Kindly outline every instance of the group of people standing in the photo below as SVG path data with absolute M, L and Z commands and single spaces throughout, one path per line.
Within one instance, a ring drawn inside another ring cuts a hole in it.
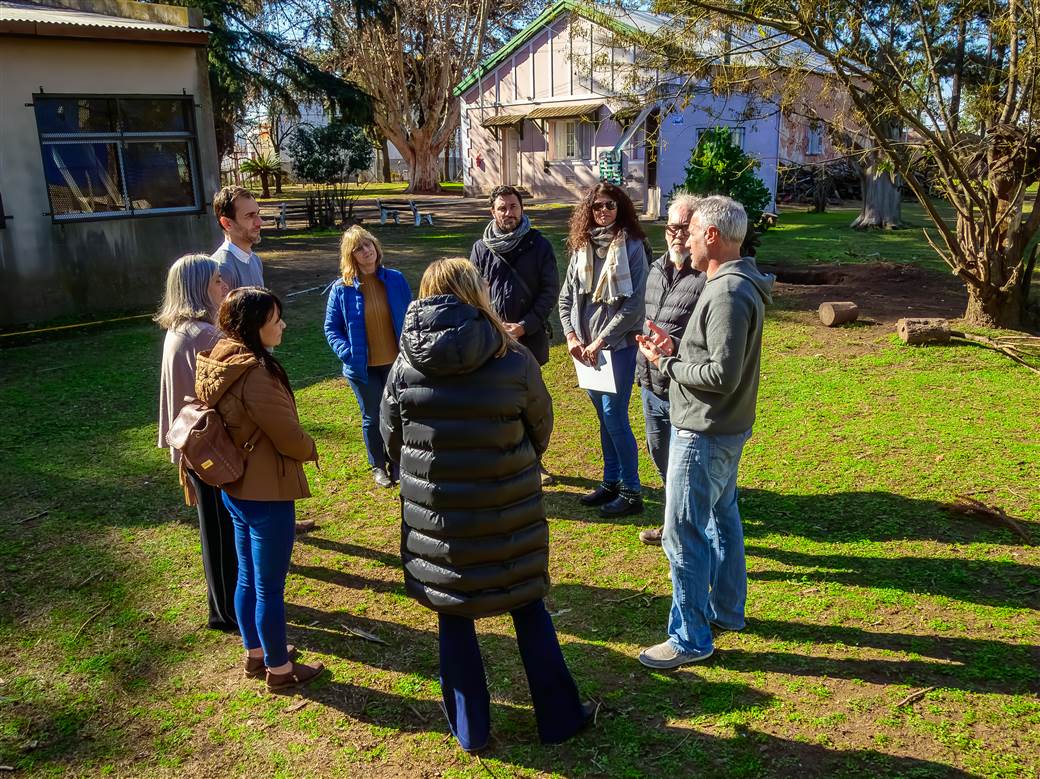
M 541 489 L 553 480 L 542 464 L 553 426 L 552 402 L 539 370 L 548 362 L 555 304 L 568 351 L 575 361 L 595 366 L 609 352 L 614 392 L 587 390 L 601 429 L 602 478 L 580 501 L 610 518 L 643 512 L 637 445 L 628 414 L 634 382 L 640 383 L 648 448 L 666 487 L 665 524 L 639 534 L 645 544 L 662 544 L 671 566 L 673 597 L 667 640 L 640 653 L 640 662 L 653 668 L 671 668 L 712 655 L 712 629 L 742 629 L 746 584 L 735 473 L 753 422 L 763 318 L 772 280 L 739 254 L 746 227 L 744 209 L 731 198 L 676 196 L 669 210 L 666 253 L 653 262 L 633 204 L 622 188 L 602 182 L 589 190 L 571 217 L 566 272 L 561 285 L 553 246 L 530 222 L 518 190 L 501 186 L 490 194 L 491 219 L 469 257 L 435 261 L 424 272 L 416 301 L 402 273 L 385 266 L 379 239 L 358 225 L 345 231 L 340 246 L 340 277 L 330 288 L 323 330 L 361 409 L 363 439 L 373 480 L 382 487 L 401 486 L 402 560 L 407 593 L 438 613 L 443 709 L 453 733 L 466 751 L 483 750 L 490 736 L 490 701 L 473 620 L 511 613 L 543 743 L 558 743 L 575 735 L 595 717 L 592 703 L 582 703 L 543 601 L 548 591 L 548 528 Z M 263 266 L 253 249 L 260 237 L 259 207 L 249 191 L 228 186 L 214 196 L 214 209 L 227 240 L 211 257 L 190 254 L 173 264 L 158 321 L 167 331 L 162 368 L 159 446 L 183 403 L 194 396 L 219 412 L 235 444 L 246 452 L 244 476 L 234 483 L 212 488 L 181 464 L 185 493 L 198 507 L 212 627 L 242 633 L 245 675 L 265 678 L 273 691 L 305 682 L 323 672 L 321 663 L 300 663 L 285 639 L 284 585 L 297 527 L 293 501 L 309 494 L 301 462 L 318 459 L 314 442 L 300 425 L 291 384 L 272 351 L 282 340 L 281 301 L 263 285 Z

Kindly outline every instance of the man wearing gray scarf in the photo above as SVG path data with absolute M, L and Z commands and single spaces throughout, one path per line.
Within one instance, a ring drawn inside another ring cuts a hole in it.
M 488 224 L 482 237 L 473 244 L 470 259 L 487 283 L 492 306 L 505 324 L 506 328 L 521 344 L 529 349 L 541 366 L 548 362 L 551 332 L 548 324 L 558 296 L 560 284 L 556 259 L 551 243 L 537 230 L 532 228 L 523 208 L 522 198 L 518 190 L 511 186 L 499 186 L 492 191 L 489 200 L 492 219 Z M 552 483 L 551 477 L 543 471 L 543 485 Z

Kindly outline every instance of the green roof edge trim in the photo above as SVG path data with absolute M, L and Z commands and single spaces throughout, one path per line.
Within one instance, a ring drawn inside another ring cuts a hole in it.
M 498 50 L 479 63 L 475 70 L 456 86 L 453 91 L 453 96 L 459 96 L 485 75 L 493 70 L 524 43 L 534 36 L 545 26 L 560 16 L 566 11 L 572 11 L 589 20 L 611 28 L 616 32 L 636 36 L 640 34 L 639 30 L 612 17 L 589 4 L 578 0 L 558 0 L 547 8 L 533 21 Z

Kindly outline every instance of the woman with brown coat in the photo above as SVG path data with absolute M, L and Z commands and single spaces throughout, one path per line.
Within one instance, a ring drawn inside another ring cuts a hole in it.
M 196 397 L 219 412 L 234 443 L 248 452 L 242 477 L 237 481 L 223 486 L 223 502 L 232 516 L 240 572 L 235 595 L 235 610 L 246 653 L 245 667 L 247 676 L 260 677 L 266 668 L 267 685 L 272 691 L 307 681 L 322 673 L 322 663 L 307 665 L 294 662 L 295 649 L 287 645 L 284 603 L 284 588 L 295 536 L 295 499 L 311 496 L 301 462 L 318 459 L 313 439 L 301 428 L 293 394 L 284 369 L 269 351 L 280 344 L 284 327 L 279 299 L 266 289 L 246 286 L 232 291 L 221 306 L 218 323 L 225 336 L 212 349 L 197 356 Z

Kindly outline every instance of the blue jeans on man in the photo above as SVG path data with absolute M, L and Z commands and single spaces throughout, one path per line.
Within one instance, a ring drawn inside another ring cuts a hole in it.
M 666 481 L 668 462 L 668 456 L 672 426 L 670 420 L 670 407 L 667 397 L 662 398 L 654 393 L 647 387 L 641 387 L 641 395 L 645 424 L 646 442 L 648 451 L 662 479 L 662 483 Z
M 668 627 L 669 640 L 679 652 L 693 655 L 710 653 L 713 647 L 711 624 L 730 630 L 743 629 L 747 586 L 743 531 L 737 500 L 737 474 L 743 447 L 752 431 L 731 435 L 707 435 L 677 428 L 672 428 L 666 483 L 665 526 L 662 545 L 671 566 L 673 598 Z

